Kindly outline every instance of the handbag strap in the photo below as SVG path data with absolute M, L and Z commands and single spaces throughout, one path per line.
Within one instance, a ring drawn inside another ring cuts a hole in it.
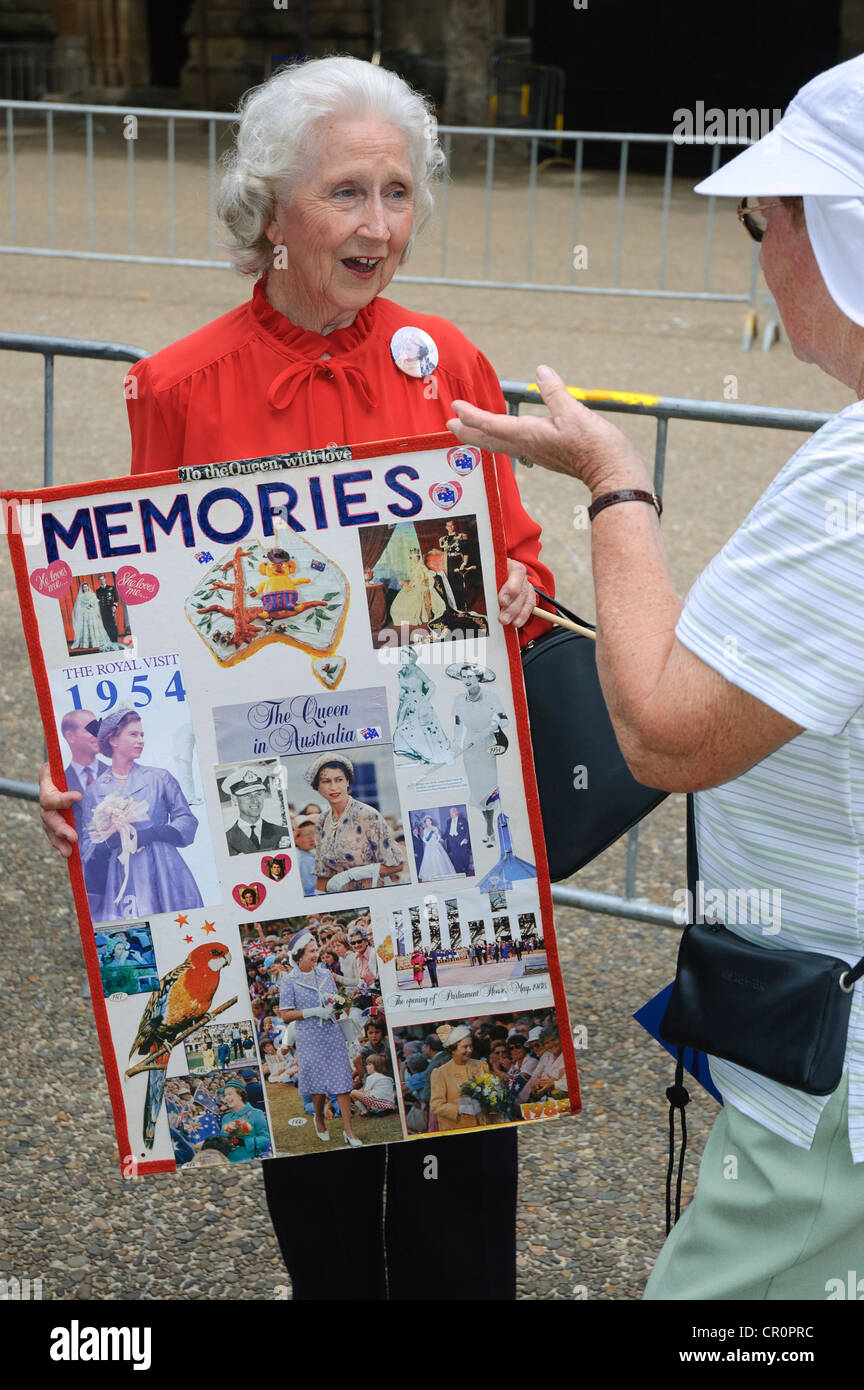
M 687 793 L 686 802 L 686 858 L 688 887 L 691 896 L 689 901 L 696 907 L 696 896 L 699 879 L 698 855 L 695 825 L 695 802 L 693 793 Z
M 684 1162 L 688 1139 L 686 1117 L 686 1107 L 690 1100 L 690 1095 L 684 1083 L 684 1047 L 679 1045 L 677 1049 L 674 1084 L 666 1089 L 666 1097 L 669 1102 L 669 1145 L 666 1184 L 666 1236 L 680 1217 Z M 688 792 L 686 803 L 686 858 L 689 901 L 695 907 L 698 882 L 698 855 L 695 831 L 695 815 L 693 794 Z M 681 1143 L 678 1157 L 673 1220 L 672 1183 L 675 1174 L 675 1111 L 680 1111 Z M 694 1073 L 698 1071 L 698 1054 L 694 1049 L 693 1056 Z
M 596 632 L 596 625 L 590 623 L 578 616 L 554 598 L 539 589 L 536 585 L 532 585 L 538 597 L 548 603 L 561 615 L 593 632 Z

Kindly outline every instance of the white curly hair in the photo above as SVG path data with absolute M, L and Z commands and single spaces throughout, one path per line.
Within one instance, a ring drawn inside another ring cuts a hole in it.
M 314 160 L 316 123 L 326 118 L 380 120 L 399 130 L 406 142 L 414 184 L 415 213 L 412 234 L 401 259 L 406 261 L 415 237 L 429 221 L 434 208 L 432 185 L 441 177 L 445 163 L 431 103 L 395 73 L 354 57 L 334 56 L 283 67 L 243 96 L 236 111 L 239 118 L 235 148 L 221 159 L 223 173 L 217 203 L 218 214 L 230 237 L 226 246 L 235 269 L 242 274 L 259 276 L 272 262 L 272 247 L 265 235 L 277 198 L 290 199 L 291 184 L 305 174 Z

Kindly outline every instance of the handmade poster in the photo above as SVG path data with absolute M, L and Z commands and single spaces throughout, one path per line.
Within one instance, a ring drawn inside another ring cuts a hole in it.
M 338 447 L 4 496 L 20 602 L 54 781 L 83 795 L 73 811 L 79 844 L 69 863 L 124 1175 L 331 1151 L 440 1133 L 469 1138 L 489 1126 L 557 1120 L 580 1109 L 574 1052 L 559 968 L 516 633 L 497 620 L 497 592 L 507 575 L 503 527 L 492 459 L 444 434 L 383 444 Z

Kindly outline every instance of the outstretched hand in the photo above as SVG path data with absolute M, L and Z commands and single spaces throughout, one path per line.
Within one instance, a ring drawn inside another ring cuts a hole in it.
M 638 453 L 618 428 L 574 399 L 558 374 L 546 365 L 536 369 L 536 382 L 551 417 L 496 415 L 459 399 L 450 403 L 456 417 L 447 421 L 447 426 L 461 442 L 496 452 L 525 458 L 544 467 L 580 479 L 596 495 L 605 490 L 620 486 L 651 487 L 649 475 Z

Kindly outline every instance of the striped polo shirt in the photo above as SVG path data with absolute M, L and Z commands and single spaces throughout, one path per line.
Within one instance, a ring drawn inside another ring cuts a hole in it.
M 864 954 L 864 402 L 858 401 L 831 419 L 787 462 L 737 531 L 699 577 L 687 597 L 676 631 L 680 642 L 731 682 L 803 727 L 802 733 L 735 780 L 696 794 L 695 805 L 700 876 L 706 895 L 715 889 L 715 903 L 732 904 L 733 916 L 720 915 L 735 932 L 770 947 L 788 947 L 835 955 L 853 964 Z M 709 1069 L 726 1101 L 794 1144 L 809 1149 L 826 1100 L 776 1083 L 737 1065 L 712 1057 Z M 849 1140 L 854 1163 L 864 1160 L 864 981 L 854 989 L 845 1065 L 849 1075 Z

